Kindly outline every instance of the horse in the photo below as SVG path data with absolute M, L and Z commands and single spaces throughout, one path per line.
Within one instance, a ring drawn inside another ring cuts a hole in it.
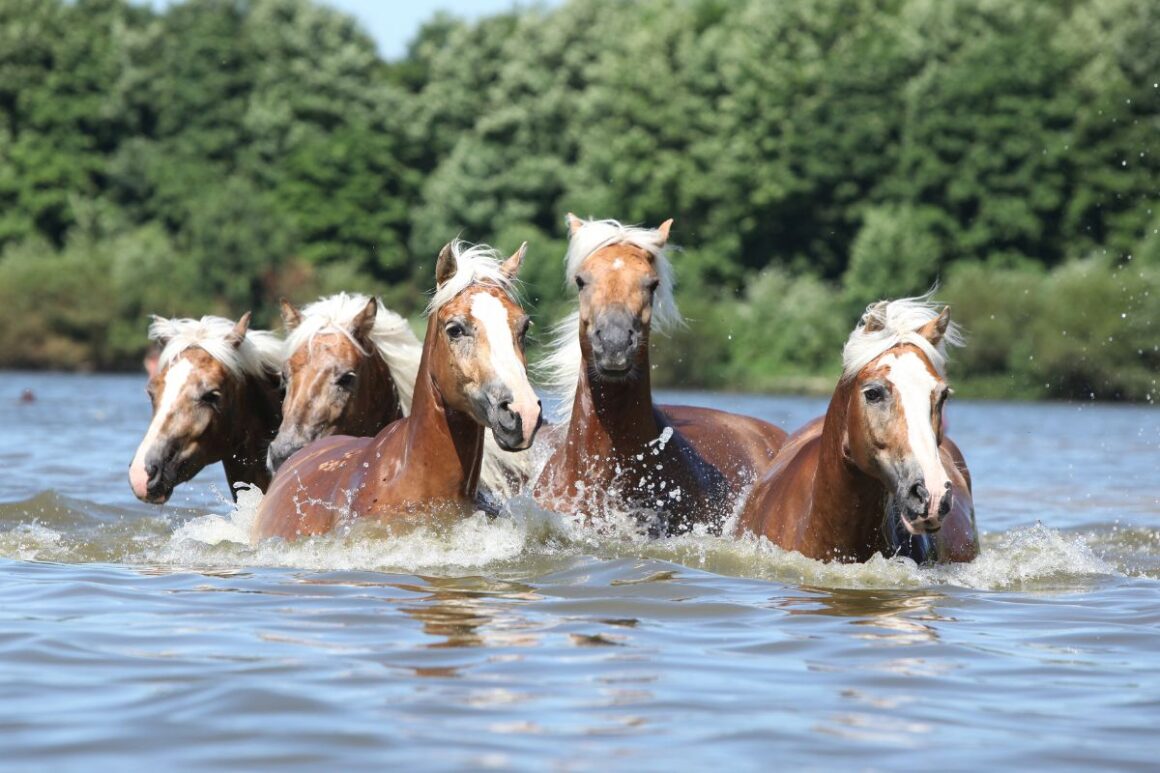
M 378 299 L 360 294 L 337 293 L 299 309 L 284 298 L 281 303 L 282 319 L 287 332 L 282 370 L 286 392 L 282 409 L 283 420 L 269 451 L 269 467 L 273 473 L 296 452 L 315 440 L 332 435 L 374 436 L 386 425 L 409 414 L 423 346 L 404 318 L 385 307 Z M 480 486 L 493 497 L 510 498 L 528 477 L 529 454 L 503 452 L 489 431 L 486 436 Z
M 321 299 L 300 309 L 283 298 L 280 307 L 286 334 L 282 375 L 286 391 L 282 409 L 282 421 L 269 452 L 269 467 L 274 472 L 294 453 L 316 439 L 335 434 L 369 437 L 409 412 L 422 346 L 405 319 L 384 307 L 377 298 L 343 292 Z
M 486 245 L 468 246 L 456 239 L 441 250 L 436 265 L 437 289 L 428 307 L 428 321 L 410 414 L 388 425 L 372 438 L 333 436 L 318 440 L 290 458 L 278 471 L 259 507 L 254 528 L 255 538 L 281 537 L 289 540 L 329 532 L 344 521 L 357 519 L 391 525 L 416 517 L 428 520 L 444 515 L 458 517 L 473 511 L 482 461 L 485 428 L 490 428 L 501 448 L 511 451 L 529 449 L 541 424 L 541 405 L 527 378 L 524 343 L 530 321 L 515 295 L 515 281 L 526 250 L 526 244 L 504 262 Z
M 153 406 L 152 420 L 129 467 L 129 480 L 134 495 L 145 503 L 164 504 L 176 486 L 190 479 L 206 466 L 221 461 L 233 495 L 235 484 L 245 482 L 264 488 L 271 481 L 266 465 L 267 448 L 280 420 L 280 386 L 281 341 L 272 333 L 249 329 L 249 311 L 236 322 L 221 317 L 205 316 L 197 320 L 153 317 L 148 336 L 162 348 L 146 389 Z
M 745 488 L 771 462 L 787 436 L 782 429 L 758 419 L 706 408 L 654 405 L 651 392 L 649 354 L 651 331 L 665 332 L 683 324 L 673 296 L 673 271 L 666 252 L 671 219 L 654 229 L 626 226 L 614 220 L 584 221 L 569 213 L 570 242 L 565 258 L 566 274 L 579 296 L 578 310 L 559 325 L 553 351 L 541 365 L 565 408 L 554 449 L 533 487 L 533 496 L 543 507 L 560 512 L 583 512 L 588 516 L 628 511 L 645 520 L 652 534 L 679 533 L 702 523 L 717 531 Z
M 907 556 L 919 563 L 935 561 L 964 562 L 976 558 L 979 548 L 969 471 L 960 449 L 945 435 L 944 409 L 951 392 L 945 376 L 946 345 L 962 346 L 962 336 L 950 319 L 949 307 L 938 309 L 929 296 L 880 302 L 869 307 L 843 348 L 843 371 L 824 417 L 816 419 L 791 436 L 772 465 L 754 485 L 739 518 L 736 530 L 764 536 L 779 546 L 815 559 L 864 562 L 877 553 Z

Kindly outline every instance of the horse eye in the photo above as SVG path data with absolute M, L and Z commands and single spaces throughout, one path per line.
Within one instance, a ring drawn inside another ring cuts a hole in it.
M 453 322 L 446 326 L 445 331 L 449 338 L 453 340 L 456 340 L 464 336 L 466 331 L 461 324 Z
M 352 370 L 341 375 L 336 379 L 335 384 L 342 388 L 348 388 L 352 387 L 356 379 L 356 375 Z
M 875 404 L 883 401 L 886 396 L 885 390 L 880 386 L 872 386 L 863 390 L 863 396 L 867 403 Z
M 212 406 L 217 405 L 221 398 L 221 394 L 219 390 L 211 390 L 204 393 L 200 398 L 202 402 Z
M 646 283 L 647 290 L 651 293 L 655 293 L 659 286 L 660 282 L 660 278 L 654 278 L 650 280 Z
M 579 290 L 583 290 L 587 283 L 585 279 L 578 275 L 575 278 L 575 283 L 578 289 Z

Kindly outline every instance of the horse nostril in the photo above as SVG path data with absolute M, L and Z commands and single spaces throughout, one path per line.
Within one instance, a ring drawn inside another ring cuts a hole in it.
M 950 511 L 953 499 L 953 495 L 950 489 L 950 484 L 948 483 L 946 492 L 940 500 L 938 512 L 940 517 L 947 515 Z
M 922 482 L 917 482 L 910 488 L 909 496 L 918 501 L 921 505 L 925 505 L 929 500 L 930 496 L 928 491 Z
M 147 463 L 145 466 L 145 470 L 149 479 L 151 479 L 156 476 L 159 470 L 159 465 L 156 463 Z

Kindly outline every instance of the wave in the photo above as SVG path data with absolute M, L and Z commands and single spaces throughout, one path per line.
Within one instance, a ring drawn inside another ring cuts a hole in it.
M 1134 576 L 1160 578 L 1160 567 L 1154 559 L 1160 532 L 1111 526 L 1078 532 L 1061 531 L 1039 524 L 984 536 L 981 556 L 970 564 L 918 566 L 909 558 L 876 556 L 862 565 L 815 561 L 752 536 L 732 538 L 697 532 L 667 539 L 649 539 L 631 517 L 612 518 L 593 529 L 579 519 L 542 510 L 525 495 L 512 500 L 505 514 L 492 518 L 480 512 L 450 524 L 421 526 L 402 530 L 360 524 L 331 535 L 288 542 L 279 540 L 251 541 L 251 533 L 261 493 L 243 489 L 236 506 L 224 515 L 172 508 L 153 514 L 120 510 L 46 492 L 25 502 L 0 505 L 0 557 L 22 561 L 103 562 L 210 570 L 251 567 L 286 567 L 318 572 L 362 570 L 416 574 L 459 575 L 477 573 L 503 573 L 534 577 L 582 559 L 610 560 L 632 558 L 665 562 L 721 575 L 824 588 L 921 588 L 944 585 L 984 590 L 1054 589 L 1087 586 L 1100 578 Z

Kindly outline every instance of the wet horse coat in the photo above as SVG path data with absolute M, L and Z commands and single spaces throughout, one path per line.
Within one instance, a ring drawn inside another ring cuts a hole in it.
M 150 425 L 129 468 L 132 491 L 140 500 L 161 505 L 168 500 L 176 486 L 190 479 L 205 467 L 221 461 L 233 494 L 236 483 L 250 483 L 264 489 L 271 481 L 266 465 L 267 449 L 279 423 L 281 398 L 278 381 L 281 342 L 269 332 L 248 330 L 249 313 L 236 322 L 209 315 L 198 320 L 153 318 L 149 336 L 163 347 L 147 388 L 154 409 Z
M 289 539 L 331 531 L 344 519 L 371 519 L 385 524 L 415 519 L 426 521 L 443 514 L 462 515 L 473 510 L 483 454 L 485 425 L 491 428 L 502 447 L 515 450 L 529 447 L 540 424 L 540 403 L 528 383 L 523 356 L 523 339 L 530 321 L 513 297 L 512 284 L 525 252 L 523 248 L 501 265 L 485 247 L 466 249 L 456 241 L 443 249 L 437 265 L 438 290 L 432 303 L 410 415 L 387 426 L 373 438 L 331 436 L 307 446 L 281 467 L 260 507 L 255 528 L 257 538 L 277 536 Z
M 650 530 L 660 533 L 681 532 L 701 522 L 718 529 L 745 487 L 772 461 L 786 434 L 768 422 L 712 409 L 683 406 L 656 406 L 652 401 L 648 344 L 653 327 L 665 330 L 681 323 L 672 296 L 672 271 L 664 252 L 671 220 L 655 230 L 626 227 L 614 221 L 582 221 L 569 215 L 572 237 L 566 260 L 570 279 L 577 284 L 581 309 L 561 327 L 561 335 L 548 366 L 569 410 L 553 440 L 554 450 L 534 486 L 535 499 L 550 509 L 594 515 L 627 510 L 650 519 Z
M 971 561 L 979 552 L 969 474 L 960 450 L 943 433 L 943 408 L 949 393 L 943 374 L 946 340 L 959 343 L 946 309 L 937 314 L 925 298 L 882 303 L 871 308 L 846 345 L 846 371 L 834 392 L 825 417 L 814 420 L 790 437 L 771 467 L 752 488 L 737 529 L 762 535 L 782 547 L 821 560 L 865 561 L 877 553 L 906 555 L 918 561 Z

